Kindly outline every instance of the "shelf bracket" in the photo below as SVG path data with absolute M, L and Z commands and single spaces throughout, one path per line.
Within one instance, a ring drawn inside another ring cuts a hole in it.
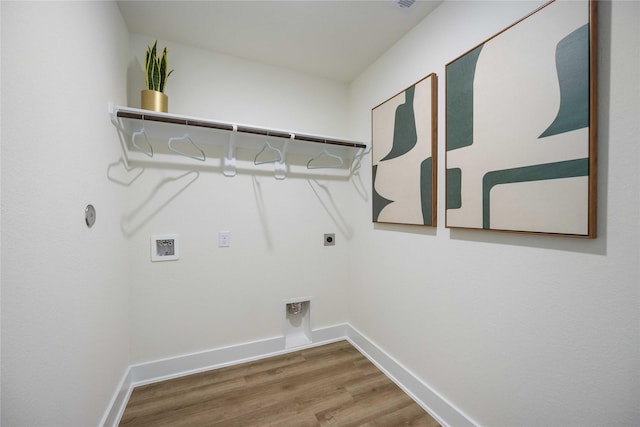
M 223 161 L 223 172 L 224 176 L 231 177 L 236 176 L 236 147 L 237 125 L 233 125 L 233 130 L 230 135 L 230 137 L 226 145 L 226 152 Z

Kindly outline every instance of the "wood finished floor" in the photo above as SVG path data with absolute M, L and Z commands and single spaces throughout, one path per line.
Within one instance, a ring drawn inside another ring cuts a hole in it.
M 281 427 L 324 426 L 415 426 L 438 427 L 438 423 L 350 344 L 346 340 L 335 343 L 248 363 L 219 369 L 134 388 L 119 426 L 229 426 L 256 427 L 277 426 Z

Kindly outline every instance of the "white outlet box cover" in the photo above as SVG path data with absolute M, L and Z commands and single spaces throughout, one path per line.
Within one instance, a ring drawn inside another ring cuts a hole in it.
M 231 237 L 231 235 L 230 231 L 224 231 L 224 230 L 218 232 L 218 246 L 221 247 L 230 247 L 231 243 L 230 241 Z
M 151 236 L 150 245 L 151 261 L 165 261 L 178 260 L 180 252 L 179 237 L 177 234 L 168 234 L 164 235 L 155 235 Z

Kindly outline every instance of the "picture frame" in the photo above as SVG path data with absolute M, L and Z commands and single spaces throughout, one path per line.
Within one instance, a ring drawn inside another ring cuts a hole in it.
M 445 70 L 446 147 L 445 151 L 446 227 L 453 228 L 503 231 L 596 238 L 597 136 L 596 86 L 597 76 L 597 17 L 596 2 L 591 0 L 575 1 L 551 1 L 447 64 Z
M 386 100 L 372 109 L 372 214 L 374 223 L 389 223 L 430 226 L 434 228 L 437 224 L 437 74 L 431 73 L 406 89 Z

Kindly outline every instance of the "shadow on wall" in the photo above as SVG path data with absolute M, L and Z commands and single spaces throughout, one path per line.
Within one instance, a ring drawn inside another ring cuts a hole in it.
M 450 236 L 451 240 L 458 240 L 470 242 L 475 242 L 516 246 L 571 252 L 599 255 L 606 255 L 606 241 L 604 237 L 599 236 L 595 239 L 588 239 L 579 237 L 569 236 L 540 235 L 523 232 L 504 232 L 493 230 L 482 230 L 450 229 Z
M 369 199 L 369 194 L 367 190 L 367 186 L 363 180 L 361 175 L 359 171 L 352 173 L 352 177 L 351 181 L 357 193 L 363 201 L 367 202 Z
M 325 210 L 336 225 L 339 231 L 349 240 L 354 236 L 353 227 L 347 223 L 346 219 L 339 210 L 329 190 L 326 186 L 321 184 L 315 179 L 307 179 L 309 185 Z M 257 175 L 252 175 L 252 181 L 256 206 L 258 212 L 265 241 L 269 251 L 273 251 L 273 240 L 269 224 L 269 218 L 265 203 L 261 185 Z
M 351 240 L 354 234 L 353 227 L 349 224 L 347 222 L 345 218 L 341 213 L 332 196 L 329 190 L 326 186 L 321 184 L 315 179 L 309 179 L 308 182 L 322 206 L 333 221 L 340 232 L 344 235 L 347 240 Z
M 127 187 L 131 185 L 144 173 L 145 169 L 138 167 L 129 167 L 122 156 L 118 161 L 109 164 L 107 170 L 107 178 L 111 181 L 120 185 Z
M 131 61 L 127 70 L 127 105 L 139 107 L 141 105 L 140 92 L 142 89 L 146 88 L 146 83 L 145 79 L 144 66 L 137 59 Z
M 377 222 L 373 223 L 372 218 L 371 219 L 372 223 L 375 230 L 384 231 L 389 231 L 399 233 L 422 235 L 435 236 L 437 235 L 438 231 L 437 227 L 427 226 L 423 225 L 409 224 L 403 224 L 385 223 Z
M 129 213 L 124 215 L 121 220 L 121 230 L 126 237 L 131 237 L 198 179 L 200 171 L 189 171 L 173 177 L 168 177 L 160 180 L 149 194 L 148 197 Z
M 261 185 L 256 175 L 252 175 L 252 181 L 255 201 L 258 212 L 266 244 L 269 251 L 273 251 L 273 242 L 271 232 L 269 226 L 268 216 L 265 205 Z

